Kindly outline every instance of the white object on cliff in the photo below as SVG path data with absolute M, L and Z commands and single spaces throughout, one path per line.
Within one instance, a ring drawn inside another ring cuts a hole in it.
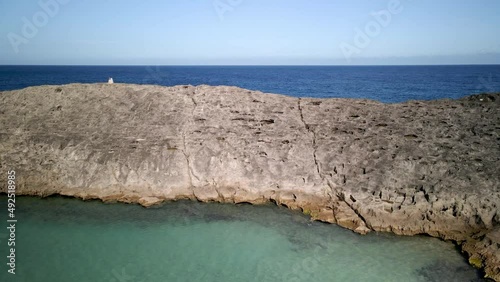
M 114 83 L 113 78 L 109 78 L 108 80 L 108 84 L 113 84 Z

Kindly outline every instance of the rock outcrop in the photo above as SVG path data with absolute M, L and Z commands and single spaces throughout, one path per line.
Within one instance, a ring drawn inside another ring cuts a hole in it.
M 62 86 L 40 86 L 14 91 L 0 92 L 0 172 L 5 176 L 7 170 L 17 170 L 18 194 L 43 196 L 57 194 L 108 201 L 134 202 L 148 206 L 168 200 L 189 199 L 202 201 L 263 203 L 271 201 L 308 214 L 314 219 L 338 224 L 357 232 L 386 231 L 404 235 L 425 234 L 455 241 L 462 245 L 472 264 L 484 268 L 489 277 L 500 282 L 500 210 L 500 94 L 470 96 L 459 100 L 414 101 L 398 104 L 385 104 L 368 100 L 295 98 L 246 90 L 234 87 L 190 86 L 167 87 L 119 84 L 71 84 Z M 6 181 L 1 181 L 0 191 L 7 192 Z

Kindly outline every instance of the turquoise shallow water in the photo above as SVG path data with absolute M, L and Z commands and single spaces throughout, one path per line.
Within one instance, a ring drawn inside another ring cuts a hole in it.
M 16 275 L 7 274 L 7 257 L 6 227 L 1 228 L 0 238 L 2 263 L 0 281 L 98 281 L 121 282 L 152 281 L 481 281 L 476 271 L 468 265 L 453 244 L 424 236 L 402 237 L 386 234 L 371 234 L 362 236 L 334 225 L 311 222 L 305 215 L 274 206 L 263 206 L 212 204 L 189 202 L 169 203 L 159 207 L 146 209 L 136 205 L 116 204 L 104 204 L 97 201 L 85 202 L 78 200 L 58 197 L 43 199 L 24 197 L 17 199 L 16 258 Z M 2 211 L 2 224 L 6 226 L 6 196 L 0 196 Z

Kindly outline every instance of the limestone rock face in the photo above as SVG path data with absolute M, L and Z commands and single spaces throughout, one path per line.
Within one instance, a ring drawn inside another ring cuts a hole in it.
M 464 243 L 464 250 L 484 267 L 490 277 L 500 281 L 498 265 L 498 228 L 500 220 L 500 94 L 470 96 L 459 100 L 415 101 L 399 104 L 384 104 L 368 100 L 295 98 L 224 86 L 183 86 L 169 87 L 117 84 L 71 84 L 62 86 L 44 86 L 0 93 L 0 173 L 16 169 L 18 194 L 46 196 L 53 194 L 69 195 L 85 199 L 98 198 L 107 201 L 133 202 L 148 206 L 170 200 L 186 198 L 204 201 L 264 203 L 270 201 L 303 211 L 314 219 L 338 224 L 357 232 L 386 231 L 407 235 L 427 234 Z M 0 191 L 7 192 L 6 182 L 1 181 Z

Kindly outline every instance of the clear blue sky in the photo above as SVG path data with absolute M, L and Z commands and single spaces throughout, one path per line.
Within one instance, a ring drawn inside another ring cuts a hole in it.
M 0 64 L 53 64 L 128 65 L 267 64 L 467 64 L 500 63 L 500 0 L 400 0 L 398 6 L 390 0 L 165 0 L 0 0 Z M 377 22 L 372 12 L 383 11 L 391 16 L 390 20 Z M 58 3 L 44 10 L 40 3 Z M 360 29 L 365 35 L 359 35 Z

